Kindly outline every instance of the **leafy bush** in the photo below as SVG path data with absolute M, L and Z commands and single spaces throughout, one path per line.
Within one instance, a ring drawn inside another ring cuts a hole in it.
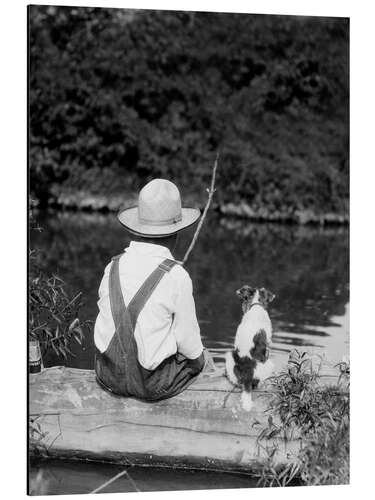
M 307 209 L 345 213 L 348 208 L 348 19 L 258 15 L 32 6 L 29 8 L 30 34 L 30 187 L 41 202 L 56 200 L 61 192 L 86 191 L 90 193 L 111 195 L 135 190 L 152 177 L 170 177 L 193 192 L 201 192 L 207 181 L 216 151 L 221 150 L 218 202 L 246 200 L 255 209 L 265 206 L 270 210 Z
M 344 386 L 340 383 L 343 377 L 346 381 L 350 372 L 349 364 L 345 362 L 339 364 L 340 374 L 337 386 L 324 386 L 319 383 L 319 373 L 320 367 L 313 367 L 312 359 L 294 349 L 290 354 L 287 369 L 279 375 L 271 379 L 271 383 L 275 392 L 274 398 L 269 408 L 270 414 L 267 427 L 260 430 L 259 440 L 269 440 L 278 435 L 287 438 L 296 431 L 301 434 L 303 446 L 295 461 L 278 470 L 273 463 L 273 456 L 278 448 L 270 447 L 269 458 L 262 471 L 259 483 L 264 486 L 285 486 L 289 484 L 298 476 L 306 485 L 345 484 L 349 483 L 349 467 L 350 449 L 349 434 L 350 430 L 349 385 Z M 276 416 L 280 419 L 280 424 L 276 424 L 272 415 Z
M 38 261 L 38 250 L 30 250 L 29 261 L 30 270 L 29 277 L 29 338 L 38 340 L 40 344 L 42 355 L 46 354 L 49 350 L 53 350 L 57 356 L 67 358 L 67 354 L 72 354 L 69 347 L 72 339 L 82 345 L 84 334 L 83 328 L 88 328 L 89 321 L 82 322 L 79 317 L 79 310 L 82 304 L 81 293 L 72 298 L 66 293 L 64 283 L 58 276 L 49 277 L 41 271 Z M 36 225 L 30 211 L 31 228 L 41 230 Z
M 29 337 L 40 341 L 42 352 L 52 348 L 55 353 L 62 356 L 67 357 L 67 353 L 72 354 L 69 348 L 69 344 L 73 339 L 82 345 L 84 335 L 82 325 L 78 317 L 78 312 L 81 305 L 81 293 L 70 299 L 67 295 L 64 288 L 64 283 L 59 277 L 55 276 L 49 278 L 41 273 L 30 279 L 29 298 L 30 309 L 29 320 Z

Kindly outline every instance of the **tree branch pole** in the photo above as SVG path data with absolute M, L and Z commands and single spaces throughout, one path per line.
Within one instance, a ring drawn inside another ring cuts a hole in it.
M 195 232 L 192 240 L 185 254 L 183 259 L 180 263 L 183 265 L 185 264 L 191 252 L 194 247 L 197 240 L 210 206 L 215 191 L 216 191 L 215 187 L 216 173 L 218 164 L 219 156 L 218 152 L 215 161 L 212 172 L 211 184 L 209 190 L 207 187 L 208 197 L 207 202 L 202 215 Z
M 91 491 L 90 494 L 94 494 L 98 493 L 105 488 L 121 477 L 125 475 L 129 480 L 136 492 L 140 492 L 140 491 L 133 479 L 131 477 L 127 470 L 125 468 L 125 470 L 119 473 L 101 485 L 97 488 Z

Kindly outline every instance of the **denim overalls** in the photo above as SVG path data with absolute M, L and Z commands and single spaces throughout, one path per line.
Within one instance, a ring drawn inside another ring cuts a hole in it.
M 124 302 L 120 283 L 119 270 L 119 260 L 123 254 L 113 257 L 109 277 L 109 294 L 111 310 L 115 326 L 115 332 L 106 351 L 102 353 L 96 348 L 95 367 L 97 379 L 101 386 L 113 393 L 124 396 L 134 397 L 144 400 L 153 401 L 167 398 L 177 395 L 189 386 L 196 378 L 204 366 L 204 357 L 203 353 L 197 360 L 189 360 L 180 354 L 174 355 L 166 359 L 154 370 L 147 370 L 138 362 L 138 354 L 134 331 L 138 316 L 154 290 L 164 275 L 172 269 L 176 262 L 167 258 L 151 273 L 126 307 Z

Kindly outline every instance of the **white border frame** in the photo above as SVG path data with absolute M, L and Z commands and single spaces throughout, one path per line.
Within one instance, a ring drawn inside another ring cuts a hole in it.
M 316 498 L 351 498 L 357 494 L 367 498 L 367 491 L 373 491 L 373 466 L 374 433 L 372 429 L 373 411 L 372 367 L 375 350 L 372 311 L 372 290 L 374 278 L 374 207 L 374 106 L 374 2 L 334 1 L 327 0 L 303 1 L 280 0 L 244 1 L 237 0 L 225 1 L 203 0 L 103 1 L 52 1 L 31 3 L 38 4 L 211 11 L 286 14 L 350 17 L 351 33 L 351 297 L 352 433 L 352 465 L 350 486 L 311 488 L 302 487 L 281 489 L 223 490 L 142 494 L 144 498 L 187 498 L 191 495 L 208 499 L 225 498 L 234 493 L 239 500 L 255 495 L 259 498 Z M 25 339 L 26 321 L 26 133 L 26 1 L 9 0 L 2 3 L 1 16 L 1 113 L 1 227 L 2 231 L 1 248 L 2 277 L 0 289 L 3 321 L 1 325 L 2 345 L 1 378 L 2 382 L 2 453 L 2 477 L 1 490 L 4 498 L 21 498 L 26 496 L 26 343 Z M 101 498 L 116 498 L 105 494 Z

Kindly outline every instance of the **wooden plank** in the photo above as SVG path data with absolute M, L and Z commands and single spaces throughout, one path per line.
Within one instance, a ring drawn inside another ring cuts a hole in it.
M 88 415 L 81 416 L 66 414 L 62 415 L 48 415 L 41 420 L 43 431 L 48 433 L 49 437 L 45 443 L 49 452 L 45 456 L 68 458 L 148 465 L 191 466 L 201 468 L 249 471 L 259 467 L 265 457 L 265 452 L 257 445 L 256 436 L 217 432 L 211 430 L 178 428 L 153 424 L 129 423 L 124 419 L 112 420 L 110 417 L 104 420 L 100 416 Z M 299 442 L 295 440 L 286 444 L 285 451 L 281 440 L 280 462 L 287 459 L 286 452 L 292 457 L 298 451 Z
M 254 410 L 245 413 L 241 406 L 239 389 L 234 389 L 221 372 L 214 374 L 202 374 L 196 382 L 180 395 L 167 400 L 151 403 L 115 396 L 103 390 L 97 383 L 93 371 L 59 367 L 54 367 L 30 376 L 29 400 L 30 404 L 30 416 L 38 422 L 45 437 L 39 442 L 30 440 L 30 454 L 39 453 L 45 456 L 149 465 L 159 465 L 249 471 L 257 469 L 265 459 L 266 454 L 257 441 L 259 430 L 253 425 L 256 420 L 266 427 L 268 416 L 266 412 L 272 393 L 267 387 L 253 392 Z M 276 437 L 279 447 L 276 462 L 283 463 L 293 459 L 299 448 L 300 443 L 297 436 L 285 443 Z

